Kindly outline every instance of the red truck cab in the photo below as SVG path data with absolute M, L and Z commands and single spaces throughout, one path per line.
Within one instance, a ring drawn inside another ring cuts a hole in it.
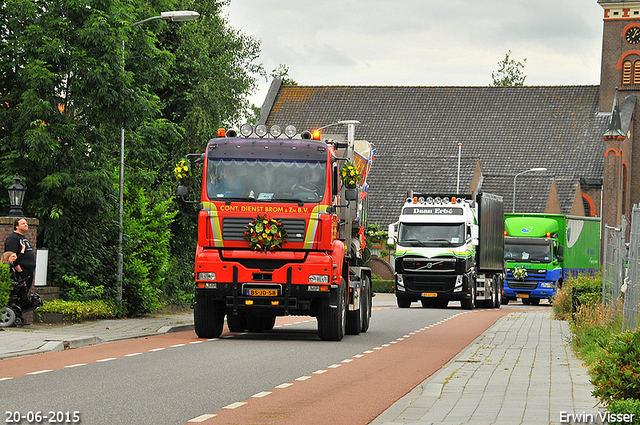
M 339 209 L 348 207 L 341 198 L 338 146 L 320 140 L 266 137 L 257 138 L 239 137 L 232 133 L 208 142 L 204 153 L 200 209 L 198 216 L 198 240 L 195 262 L 195 292 L 194 323 L 197 336 L 209 338 L 221 335 L 225 314 L 229 330 L 233 332 L 270 330 L 274 326 L 276 316 L 302 315 L 318 317 L 318 331 L 321 339 L 340 340 L 345 333 L 359 333 L 368 327 L 371 305 L 370 270 L 360 266 L 354 275 L 345 243 L 351 236 L 346 238 Z

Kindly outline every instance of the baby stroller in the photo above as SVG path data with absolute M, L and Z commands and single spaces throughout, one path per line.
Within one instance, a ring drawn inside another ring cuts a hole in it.
M 27 322 L 23 314 L 34 310 L 44 305 L 40 297 L 37 293 L 29 294 L 27 296 L 27 301 L 26 305 L 21 305 L 20 298 L 20 289 L 25 284 L 22 281 L 18 282 L 12 282 L 13 288 L 10 294 L 9 299 L 8 306 L 0 311 L 0 327 L 10 327 L 15 325 L 20 326 Z

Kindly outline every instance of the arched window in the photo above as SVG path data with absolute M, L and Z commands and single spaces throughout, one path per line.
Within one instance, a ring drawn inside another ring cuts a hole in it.
M 640 60 L 634 60 L 636 61 L 628 60 L 623 61 L 622 82 L 622 86 L 640 85 Z
M 595 217 L 598 215 L 597 214 L 593 200 L 587 195 L 583 193 L 582 194 L 583 205 L 585 216 L 590 217 Z

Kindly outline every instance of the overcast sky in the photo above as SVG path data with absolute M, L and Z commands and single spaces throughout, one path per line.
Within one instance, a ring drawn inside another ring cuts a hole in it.
M 301 85 L 489 86 L 492 82 L 491 73 L 498 69 L 498 64 L 511 49 L 511 59 L 525 63 L 526 85 L 599 85 L 603 8 L 594 0 L 261 0 L 232 0 L 227 12 L 230 25 L 261 41 L 261 56 L 259 60 L 269 72 L 282 63 L 289 67 L 289 77 Z M 270 82 L 259 80 L 260 89 L 250 100 L 261 107 Z

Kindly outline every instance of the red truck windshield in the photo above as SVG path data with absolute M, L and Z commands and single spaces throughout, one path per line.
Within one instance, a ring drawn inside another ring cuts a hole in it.
M 318 202 L 322 200 L 324 196 L 326 176 L 326 161 L 304 161 L 300 160 L 288 161 L 269 159 L 243 159 L 239 158 L 229 159 L 209 158 L 207 165 L 207 193 L 210 200 L 229 198 L 251 199 L 257 201 L 293 201 Z

